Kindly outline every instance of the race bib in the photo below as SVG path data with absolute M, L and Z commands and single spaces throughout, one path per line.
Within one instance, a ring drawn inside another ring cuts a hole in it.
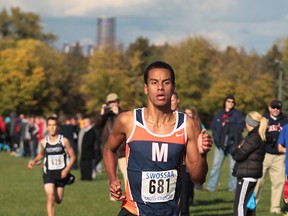
M 64 168 L 65 166 L 64 159 L 64 155 L 48 155 L 48 169 L 51 170 L 59 170 Z
M 166 202 L 174 199 L 178 173 L 176 169 L 172 170 L 162 171 L 148 171 L 142 172 L 142 182 L 141 193 L 141 197 L 144 202 Z

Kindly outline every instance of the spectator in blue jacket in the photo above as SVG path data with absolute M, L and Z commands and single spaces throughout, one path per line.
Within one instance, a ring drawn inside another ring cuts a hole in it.
M 224 160 L 226 156 L 228 157 L 230 166 L 229 173 L 230 176 L 228 189 L 230 192 L 234 192 L 236 188 L 236 183 L 237 179 L 232 175 L 232 172 L 235 162 L 231 154 L 233 151 L 241 141 L 243 139 L 242 134 L 245 124 L 244 116 L 239 110 L 235 109 L 236 103 L 235 99 L 233 95 L 228 95 L 224 100 L 223 109 L 218 112 L 213 119 L 211 127 L 215 146 L 214 154 L 213 163 L 210 174 L 210 178 L 207 185 L 207 191 L 213 192 L 216 190 L 219 178 L 222 165 Z

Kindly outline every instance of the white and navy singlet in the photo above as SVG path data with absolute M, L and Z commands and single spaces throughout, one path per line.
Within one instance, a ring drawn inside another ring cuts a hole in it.
M 66 160 L 67 155 L 63 142 L 63 135 L 58 135 L 58 139 L 55 143 L 51 143 L 48 136 L 46 136 L 45 141 L 45 151 L 44 166 L 44 170 L 43 170 L 45 174 L 49 174 L 58 173 L 62 171 L 66 166 Z

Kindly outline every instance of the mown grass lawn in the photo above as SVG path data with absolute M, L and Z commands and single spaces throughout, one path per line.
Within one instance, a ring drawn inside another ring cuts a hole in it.
M 45 205 L 46 199 L 43 187 L 41 166 L 35 167 L 31 170 L 27 169 L 28 158 L 21 158 L 12 156 L 7 152 L 0 152 L 0 216 L 37 216 L 46 215 L 46 209 Z M 79 181 L 79 170 L 71 172 L 76 176 L 76 180 L 74 184 L 70 186 L 66 186 L 65 191 L 64 200 L 61 205 L 56 205 L 55 211 L 57 216 L 110 216 L 117 215 L 120 209 L 121 202 L 113 202 L 109 200 L 108 191 L 108 183 L 106 173 L 98 174 L 95 180 L 88 182 Z M 233 209 L 234 193 L 228 192 L 228 161 L 225 161 L 221 173 L 219 185 L 216 192 L 195 191 L 194 205 L 190 207 L 191 216 L 212 216 L 216 215 L 229 216 L 233 215 Z M 266 181 L 260 202 L 257 208 L 257 216 L 266 216 L 275 215 L 269 213 L 270 201 L 270 181 L 268 176 Z M 212 163 L 213 149 L 208 155 L 209 166 Z M 207 179 L 210 177 L 208 173 Z

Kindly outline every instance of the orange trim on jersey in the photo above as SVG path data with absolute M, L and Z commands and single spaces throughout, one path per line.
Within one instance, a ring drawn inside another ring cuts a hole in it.
M 139 215 L 138 208 L 136 202 L 132 201 L 134 199 L 132 199 L 130 187 L 129 182 L 129 177 L 126 183 L 125 194 L 126 195 L 125 199 L 122 204 L 122 207 L 126 209 L 133 214 L 138 215 Z M 128 163 L 128 159 L 130 151 L 130 148 L 128 144 L 126 144 L 125 152 L 126 162 L 127 163 Z
M 171 143 L 179 145 L 186 145 L 187 141 L 187 137 L 185 127 L 186 129 L 185 125 L 173 130 L 170 134 L 160 135 L 151 133 L 145 126 L 140 124 L 134 118 L 134 127 L 133 131 L 131 135 L 128 139 L 126 144 L 125 151 L 126 163 L 129 163 L 128 162 L 130 151 L 129 143 L 133 142 L 134 141 L 148 141 L 166 143 Z M 128 181 L 126 182 L 125 199 L 122 204 L 122 207 L 126 209 L 133 214 L 138 215 L 139 215 L 139 210 L 137 204 L 133 199 L 131 192 L 131 189 L 129 183 L 129 178 L 128 176 Z
M 130 188 L 129 185 L 126 189 L 126 197 L 122 204 L 122 207 L 126 208 L 128 211 L 135 215 L 139 215 L 138 208 L 136 202 L 132 201 L 131 192 L 130 193 Z
M 131 142 L 135 140 L 144 140 L 145 138 L 145 141 L 155 141 L 155 137 L 159 142 L 167 142 L 168 139 L 169 141 L 169 143 L 173 143 L 183 145 L 181 144 L 186 144 L 186 140 L 185 132 L 184 128 L 177 130 L 173 133 L 172 134 L 167 136 L 165 135 L 161 136 L 161 135 L 156 136 L 148 132 L 147 131 L 146 129 L 141 127 L 138 125 L 136 125 L 137 130 L 136 128 L 137 133 L 134 133 L 129 142 Z

